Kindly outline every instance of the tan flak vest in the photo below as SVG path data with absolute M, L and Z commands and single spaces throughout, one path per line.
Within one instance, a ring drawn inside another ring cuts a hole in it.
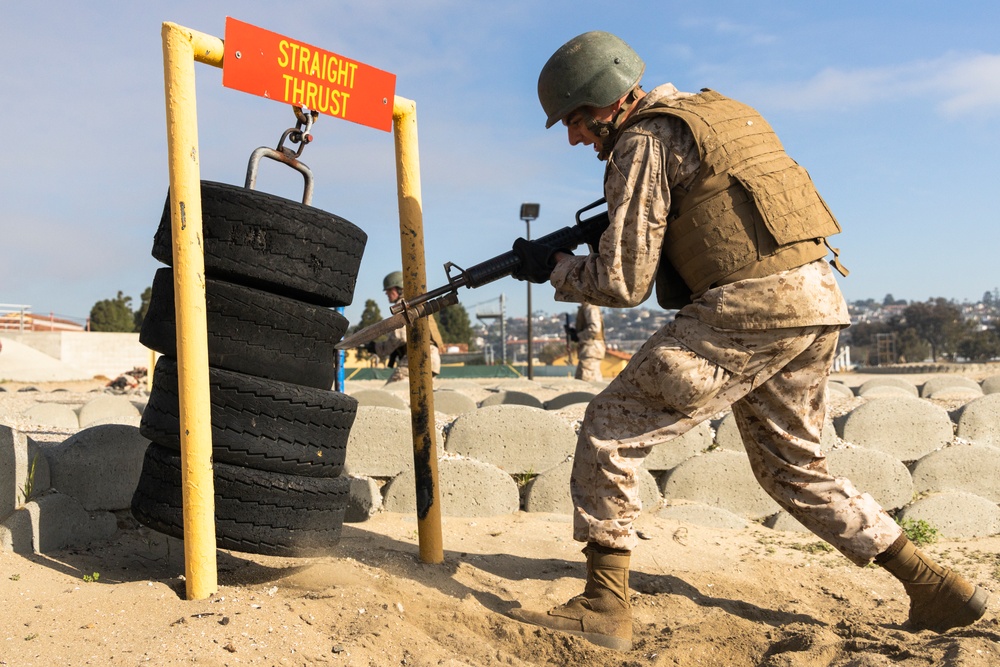
M 686 123 L 696 139 L 702 164 L 690 188 L 674 187 L 671 192 L 671 208 L 656 282 L 658 303 L 665 308 L 678 308 L 712 287 L 748 278 L 762 277 L 803 265 L 825 256 L 829 248 L 834 254 L 833 266 L 846 275 L 825 238 L 842 230 L 818 192 L 807 172 L 786 154 L 771 126 L 752 108 L 706 88 L 700 94 L 676 100 L 658 102 L 628 118 L 618 132 L 652 116 L 662 114 L 673 115 Z
M 429 331 L 431 343 L 443 351 L 445 348 L 445 344 L 437 324 L 433 316 L 429 316 L 428 318 Z
M 585 309 L 581 307 L 577 310 L 575 329 L 579 332 L 587 328 L 588 322 L 584 316 Z M 593 340 L 602 342 L 605 340 L 604 331 L 603 320 L 599 318 L 598 323 L 600 324 L 597 335 Z

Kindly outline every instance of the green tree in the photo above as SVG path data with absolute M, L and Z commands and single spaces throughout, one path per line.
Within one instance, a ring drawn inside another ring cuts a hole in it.
M 984 362 L 1000 356 L 1000 337 L 994 330 L 986 330 L 973 333 L 961 340 L 957 346 L 957 353 L 968 360 L 976 362 Z
M 147 287 L 142 293 L 140 307 L 134 314 L 134 331 L 140 331 L 144 319 L 148 311 L 151 298 L 151 287 Z
M 367 299 L 360 320 L 355 326 L 349 328 L 348 333 L 353 333 L 379 322 L 383 319 L 379 308 L 376 302 L 371 299 Z M 357 352 L 358 359 L 365 360 L 370 359 L 372 354 L 363 349 L 359 349 Z
M 352 333 L 372 325 L 384 319 L 376 302 L 371 299 L 367 299 L 359 323 L 351 329 Z
M 923 302 L 912 303 L 903 311 L 903 322 L 907 328 L 913 329 L 919 337 L 930 345 L 932 360 L 936 362 L 939 356 L 953 354 L 958 343 L 968 331 L 968 325 L 964 322 L 960 308 L 942 297 Z
M 864 364 L 873 365 L 877 364 L 877 340 L 879 334 L 891 333 L 892 329 L 887 322 L 861 322 L 848 328 L 843 337 L 845 343 L 850 344 L 853 358 Z
M 552 365 L 555 360 L 566 355 L 566 348 L 564 344 L 551 342 L 543 345 L 541 350 L 539 350 L 537 354 L 539 361 L 546 365 Z
M 897 337 L 897 352 L 900 362 L 904 361 L 917 362 L 926 359 L 931 353 L 931 348 L 929 344 L 921 338 L 915 329 L 911 328 L 905 328 L 900 331 Z
M 135 332 L 135 318 L 130 306 L 132 299 L 128 296 L 124 296 L 123 292 L 119 291 L 116 298 L 99 301 L 92 307 L 90 314 L 90 330 L 97 332 Z
M 468 344 L 470 351 L 473 347 L 472 341 L 473 333 L 468 314 L 464 307 L 460 304 L 455 304 L 441 311 L 436 315 L 442 337 L 445 343 L 458 344 Z

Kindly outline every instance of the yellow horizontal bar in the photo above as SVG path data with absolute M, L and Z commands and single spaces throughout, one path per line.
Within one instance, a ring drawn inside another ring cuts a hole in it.
M 169 22 L 164 22 L 163 29 L 178 32 L 190 42 L 193 53 L 194 61 L 221 68 L 223 64 L 224 50 L 224 43 L 222 39 Z

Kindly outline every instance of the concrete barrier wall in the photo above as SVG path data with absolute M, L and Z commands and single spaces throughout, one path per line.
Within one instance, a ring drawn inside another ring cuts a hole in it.
M 103 376 L 112 379 L 136 366 L 148 367 L 150 363 L 150 351 L 139 343 L 139 333 L 75 332 L 4 332 L 3 337 L 31 347 L 84 372 L 91 376 Z

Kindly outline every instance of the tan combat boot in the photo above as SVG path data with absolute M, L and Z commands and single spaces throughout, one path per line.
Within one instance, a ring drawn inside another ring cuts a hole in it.
M 886 551 L 876 557 L 875 562 L 893 574 L 903 585 L 910 598 L 909 622 L 913 630 L 929 629 L 941 633 L 953 628 L 970 625 L 982 617 L 985 611 L 988 593 L 985 589 L 974 585 L 952 570 L 938 565 L 916 547 L 905 535 L 901 535 Z
M 630 551 L 607 548 L 590 542 L 583 550 L 587 557 L 587 578 L 584 592 L 565 603 L 546 612 L 535 612 L 517 609 L 511 611 L 511 615 L 518 620 L 556 630 L 580 636 L 597 645 L 621 651 L 632 650 L 632 618 L 628 584 Z

